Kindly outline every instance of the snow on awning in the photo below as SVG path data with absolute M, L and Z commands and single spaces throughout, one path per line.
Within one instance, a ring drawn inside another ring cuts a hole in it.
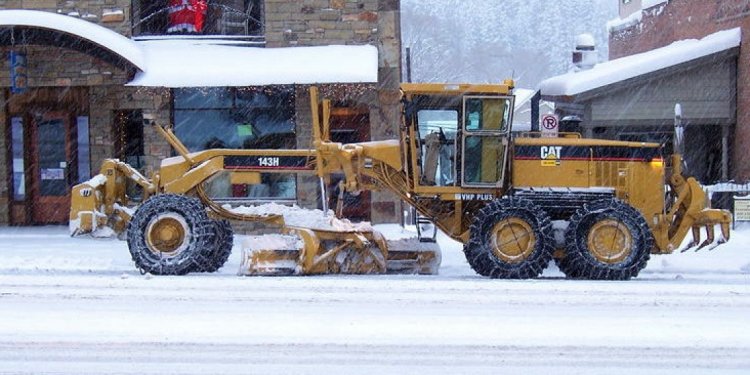
M 572 96 L 601 87 L 653 72 L 736 47 L 740 46 L 741 36 L 741 28 L 734 28 L 709 35 L 699 40 L 694 39 L 677 41 L 667 46 L 642 53 L 621 58 L 598 64 L 589 70 L 568 73 L 550 78 L 542 82 L 540 88 L 542 95 L 549 96 Z
M 142 51 L 135 42 L 109 29 L 88 21 L 73 17 L 44 11 L 22 10 L 0 10 L 0 28 L 4 29 L 9 28 L 32 31 L 28 37 L 33 40 L 26 42 L 35 43 L 33 31 L 50 32 L 57 34 L 66 34 L 74 36 L 77 41 L 87 41 L 125 60 L 137 68 L 142 70 L 145 65 Z M 22 33 L 13 31 L 16 44 L 22 42 Z M 55 43 L 53 38 L 51 45 Z M 91 54 L 91 51 L 84 51 Z
M 236 42 L 201 40 L 173 39 L 169 40 L 150 40 L 137 42 L 144 52 L 147 66 L 142 72 L 138 72 L 128 86 L 171 87 L 202 87 L 253 86 L 277 84 L 356 83 L 376 83 L 378 78 L 378 52 L 376 47 L 368 45 L 358 46 L 345 46 L 341 45 L 312 47 L 268 48 L 248 47 Z
M 515 97 L 515 102 L 514 106 L 517 111 L 520 108 L 525 104 L 531 100 L 536 93 L 536 91 L 531 89 L 518 88 L 514 88 L 513 93 Z

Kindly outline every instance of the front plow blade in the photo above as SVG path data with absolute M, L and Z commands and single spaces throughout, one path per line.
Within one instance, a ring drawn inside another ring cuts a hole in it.
M 438 274 L 439 267 L 441 263 L 441 252 L 439 246 L 436 242 L 422 242 L 417 238 L 410 238 L 394 241 L 388 241 L 387 273 L 433 275 Z
M 373 231 L 345 232 L 304 228 L 287 228 L 288 235 L 275 235 L 253 236 L 244 242 L 239 275 L 302 275 L 325 274 L 383 274 L 387 273 L 410 274 L 437 274 L 441 258 L 440 251 L 436 243 L 420 243 L 416 238 L 407 240 L 387 241 L 379 232 Z
M 302 245 L 299 238 L 295 236 L 272 234 L 271 235 L 251 236 L 243 242 L 240 268 L 237 274 L 246 276 L 263 275 L 273 276 L 290 275 L 295 274 L 298 270 L 298 262 L 302 249 Z

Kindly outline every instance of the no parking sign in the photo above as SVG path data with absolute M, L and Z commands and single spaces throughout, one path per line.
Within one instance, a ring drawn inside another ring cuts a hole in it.
M 559 130 L 559 119 L 557 115 L 553 114 L 547 114 L 542 116 L 541 123 L 541 127 L 542 137 L 556 137 Z

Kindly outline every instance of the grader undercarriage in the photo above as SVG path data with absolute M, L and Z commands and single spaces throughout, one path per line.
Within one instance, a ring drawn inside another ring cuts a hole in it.
M 169 128 L 155 127 L 180 155 L 163 161 L 159 172 L 149 180 L 118 160 L 106 160 L 99 176 L 74 188 L 70 227 L 77 233 L 87 233 L 104 224 L 126 234 L 136 267 L 155 274 L 178 274 L 215 271 L 224 264 L 232 248 L 232 229 L 227 220 L 249 220 L 278 226 L 278 236 L 254 239 L 243 253 L 242 274 L 384 273 L 389 272 L 436 273 L 441 259 L 437 245 L 416 241 L 412 245 L 396 247 L 372 228 L 329 216 L 327 225 L 289 223 L 286 216 L 272 212 L 247 214 L 211 199 L 204 185 L 218 175 L 227 173 L 232 184 L 258 184 L 260 173 L 290 172 L 316 174 L 324 185 L 331 173 L 343 173 L 340 191 L 385 190 L 393 192 L 450 237 L 463 243 L 467 262 L 479 274 L 495 278 L 531 278 L 539 276 L 553 259 L 569 278 L 626 279 L 637 276 L 652 254 L 673 253 L 691 229 L 694 237 L 690 247 L 712 247 L 729 239 L 729 212 L 707 208 L 705 195 L 696 180 L 682 176 L 682 161 L 679 152 L 665 160 L 659 144 L 583 139 L 577 134 L 563 134 L 549 138 L 535 133 L 511 134 L 513 107 L 512 80 L 496 85 L 403 84 L 403 119 L 398 140 L 345 144 L 330 142 L 329 123 L 330 101 L 318 102 L 317 88 L 311 87 L 314 148 L 306 150 L 262 150 L 212 149 L 190 153 Z M 143 203 L 131 213 L 124 181 L 132 180 L 143 189 Z M 709 239 L 700 243 L 700 229 L 705 228 Z M 713 235 L 717 224 L 722 236 Z

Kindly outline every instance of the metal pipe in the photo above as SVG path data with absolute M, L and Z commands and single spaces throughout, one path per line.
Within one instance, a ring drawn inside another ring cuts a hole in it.
M 328 210 L 329 210 L 328 206 L 327 197 L 327 190 L 325 181 L 323 177 L 318 178 L 320 182 L 321 196 L 321 200 L 324 216 L 327 215 Z
M 411 53 L 411 49 L 410 47 L 406 47 L 406 66 L 407 82 L 411 83 L 412 81 L 412 74 Z

